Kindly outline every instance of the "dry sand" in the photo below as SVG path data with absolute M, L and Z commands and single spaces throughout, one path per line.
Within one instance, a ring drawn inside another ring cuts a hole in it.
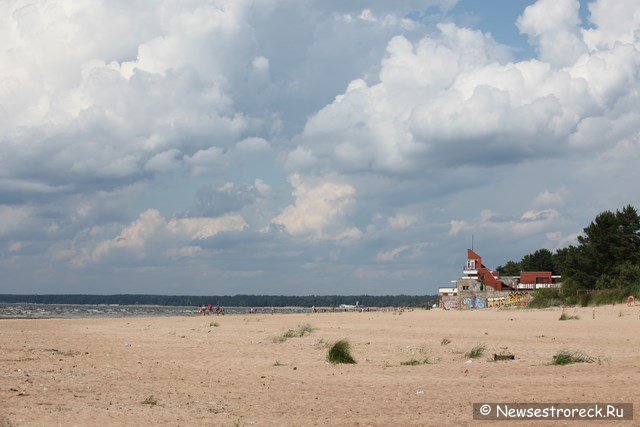
M 467 311 L 417 310 L 400 314 L 391 312 L 221 316 L 196 317 L 52 320 L 0 320 L 0 425 L 186 425 L 198 421 L 210 425 L 466 425 L 483 422 L 472 422 L 472 402 L 632 402 L 640 412 L 640 307 L 615 306 L 597 307 L 594 321 L 591 308 L 566 310 L 580 315 L 580 320 L 559 321 L 560 310 Z M 346 337 L 351 343 L 357 365 L 333 365 L 326 363 L 326 343 Z M 560 349 L 584 351 L 596 362 L 563 366 L 549 366 L 553 354 Z M 317 329 L 312 334 L 278 343 L 273 340 L 286 330 L 308 322 Z M 487 345 L 486 355 L 468 364 L 464 353 L 480 342 Z M 491 362 L 489 356 L 504 349 L 516 355 L 515 361 Z M 400 362 L 428 356 L 435 364 L 401 367 Z M 155 406 L 141 403 L 151 395 L 158 401 Z M 452 341 L 444 347 L 440 342 L 445 337 Z M 638 424 L 638 415 L 626 425 Z M 563 422 L 575 426 L 581 422 Z

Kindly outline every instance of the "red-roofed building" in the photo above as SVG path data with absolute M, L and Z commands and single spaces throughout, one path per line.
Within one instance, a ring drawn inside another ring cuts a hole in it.
M 499 272 L 490 270 L 483 264 L 481 256 L 471 249 L 467 249 L 467 257 L 462 276 L 455 281 L 456 287 L 439 288 L 440 306 L 444 308 L 481 308 L 505 305 L 527 305 L 531 298 L 529 292 L 537 289 L 561 286 L 560 276 L 555 276 L 550 272 L 541 271 L 535 272 L 521 272 L 519 276 L 500 277 Z

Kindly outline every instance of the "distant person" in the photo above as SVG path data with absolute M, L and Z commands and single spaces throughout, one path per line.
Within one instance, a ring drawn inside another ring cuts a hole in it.
M 212 315 L 213 309 L 213 307 L 211 303 L 209 304 L 208 305 L 208 311 L 209 315 Z
M 317 308 L 314 304 L 312 307 L 312 311 L 313 313 L 317 313 Z
M 225 315 L 225 309 L 223 305 L 221 308 L 221 315 L 225 316 L 223 315 Z
M 218 304 L 216 307 L 216 315 L 220 315 L 220 307 Z
M 636 305 L 635 304 L 635 297 L 632 295 L 627 298 L 627 302 L 628 306 Z

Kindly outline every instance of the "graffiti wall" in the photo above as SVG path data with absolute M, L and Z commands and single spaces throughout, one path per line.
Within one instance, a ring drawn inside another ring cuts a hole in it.
M 464 310 L 506 307 L 527 307 L 532 298 L 530 293 L 521 291 L 511 291 L 513 292 L 480 293 L 481 297 L 474 293 L 467 293 L 466 296 L 441 296 L 439 307 L 445 309 L 460 309 Z M 485 295 L 495 295 L 490 298 Z
M 444 300 L 442 305 L 444 309 L 457 309 L 459 308 L 459 304 L 457 300 L 446 300 L 445 302 Z
M 496 307 L 506 306 L 517 307 L 526 307 L 530 303 L 531 297 L 529 293 L 517 291 L 518 292 L 510 292 L 508 295 L 499 297 L 487 298 L 487 307 L 491 308 Z
M 464 309 L 482 309 L 486 307 L 485 299 L 480 297 L 467 297 L 462 299 L 462 304 Z

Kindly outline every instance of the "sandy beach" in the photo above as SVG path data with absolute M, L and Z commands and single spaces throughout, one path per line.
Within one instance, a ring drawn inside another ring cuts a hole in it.
M 597 307 L 594 320 L 592 308 L 567 309 L 567 313 L 580 315 L 580 320 L 559 321 L 560 310 L 491 310 L 467 311 L 419 310 L 404 312 L 334 313 L 102 319 L 0 320 L 0 425 L 185 425 L 199 422 L 208 425 L 455 425 L 490 424 L 472 420 L 472 402 L 631 402 L 640 411 L 640 307 L 615 306 Z M 326 362 L 327 344 L 343 338 L 349 339 L 356 365 L 333 365 Z M 595 362 L 560 366 L 549 365 L 553 355 L 560 349 L 587 353 Z M 316 330 L 303 337 L 277 342 L 277 337 L 301 324 L 311 324 Z M 470 363 L 464 354 L 477 344 L 486 344 L 486 354 Z M 515 361 L 493 362 L 489 357 L 501 351 L 515 354 Z M 432 363 L 406 367 L 401 362 L 427 359 Z M 553 425 L 550 421 L 535 425 Z M 451 341 L 442 346 L 443 338 Z

